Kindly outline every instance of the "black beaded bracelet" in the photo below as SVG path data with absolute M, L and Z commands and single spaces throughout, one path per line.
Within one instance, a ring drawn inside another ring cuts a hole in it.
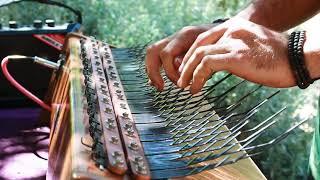
M 291 68 L 292 69 L 299 88 L 304 89 L 308 87 L 309 85 L 313 83 L 313 81 L 310 76 L 308 69 L 306 68 L 304 54 L 303 50 L 303 46 L 305 41 L 305 31 L 295 31 L 297 32 L 292 32 L 289 37 L 288 48 L 289 61 Z

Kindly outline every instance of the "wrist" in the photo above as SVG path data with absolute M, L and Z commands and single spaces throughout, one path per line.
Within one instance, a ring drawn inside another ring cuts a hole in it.
M 262 25 L 271 29 L 273 29 L 274 28 L 270 27 L 270 23 L 268 21 L 268 16 L 265 16 L 263 12 L 263 9 L 259 9 L 259 11 L 257 11 L 257 8 L 253 5 L 255 4 L 250 4 L 248 7 L 238 13 L 235 17 L 239 17 L 246 20 L 250 21 L 257 24 Z
M 303 49 L 305 58 L 306 66 L 312 79 L 319 79 L 320 77 L 320 41 L 319 43 L 320 38 L 319 35 L 315 34 L 316 33 L 307 32 L 306 35 L 306 40 Z

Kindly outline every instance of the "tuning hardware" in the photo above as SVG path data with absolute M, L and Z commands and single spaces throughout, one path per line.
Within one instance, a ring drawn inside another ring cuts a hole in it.
M 9 21 L 9 28 L 13 29 L 17 29 L 18 27 L 18 25 L 16 21 Z
M 43 25 L 41 20 L 34 20 L 33 25 L 34 28 L 42 28 L 42 24 Z
M 45 23 L 48 25 L 46 26 L 53 27 L 55 26 L 55 21 L 51 19 L 47 19 L 46 21 L 45 19 Z

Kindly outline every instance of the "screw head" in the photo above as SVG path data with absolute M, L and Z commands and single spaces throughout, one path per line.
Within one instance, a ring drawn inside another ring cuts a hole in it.
M 119 140 L 116 136 L 112 136 L 109 141 L 114 144 L 116 144 L 120 141 Z
M 137 150 L 138 148 L 138 144 L 136 142 L 132 141 L 131 143 L 130 141 L 129 148 L 133 150 Z

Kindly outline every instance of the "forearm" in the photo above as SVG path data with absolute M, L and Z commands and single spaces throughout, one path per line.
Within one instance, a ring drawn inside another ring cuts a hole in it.
M 243 18 L 277 31 L 285 31 L 297 25 L 310 18 L 317 13 L 320 9 L 320 0 L 253 0 L 253 2 L 245 9 L 236 15 Z

